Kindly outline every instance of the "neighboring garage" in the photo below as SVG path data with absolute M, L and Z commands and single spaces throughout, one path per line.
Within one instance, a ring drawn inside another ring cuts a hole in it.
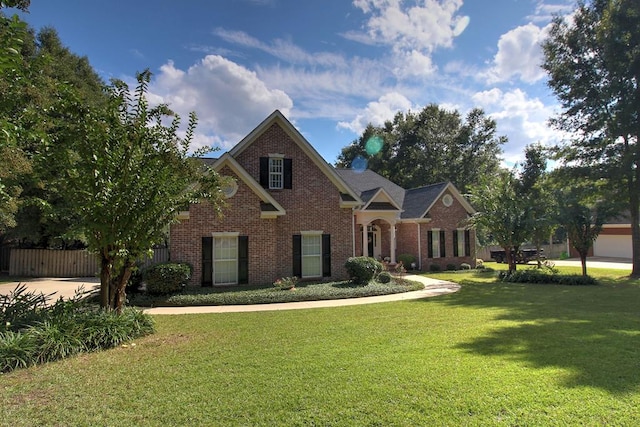
M 628 216 L 623 216 L 612 219 L 609 223 L 604 224 L 603 228 L 589 252 L 588 256 L 632 259 L 632 253 L 631 226 Z M 575 258 L 579 256 L 576 250 L 570 246 L 570 256 Z
M 603 257 L 628 258 L 632 258 L 632 248 L 631 235 L 616 235 L 600 234 L 596 240 L 593 248 L 594 256 Z

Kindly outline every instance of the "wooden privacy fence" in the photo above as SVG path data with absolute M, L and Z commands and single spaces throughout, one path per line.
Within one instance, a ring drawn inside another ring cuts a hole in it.
M 98 275 L 100 269 L 97 257 L 85 250 L 62 250 L 40 249 L 20 249 L 12 248 L 10 253 L 9 270 L 9 276 L 57 277 L 89 277 Z M 168 248 L 156 248 L 152 258 L 144 260 L 143 267 L 170 260 Z

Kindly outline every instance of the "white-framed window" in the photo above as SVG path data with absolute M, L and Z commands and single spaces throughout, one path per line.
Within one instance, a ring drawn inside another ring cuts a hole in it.
M 214 234 L 213 239 L 213 281 L 214 285 L 238 284 L 238 235 L 234 234 L 223 234 Z
M 440 230 L 438 229 L 433 229 L 432 232 L 432 250 L 433 258 L 438 258 L 441 256 L 440 253 Z
M 301 247 L 302 263 L 302 278 L 322 277 L 322 232 L 318 233 L 308 234 L 306 233 L 302 234 L 302 243 Z
M 283 189 L 284 163 L 284 159 L 280 157 L 269 157 L 269 189 Z
M 456 254 L 453 255 L 457 256 L 462 257 L 466 255 L 465 252 L 465 245 L 466 247 L 465 239 L 465 230 L 463 229 L 458 229 L 457 232 L 457 250 Z

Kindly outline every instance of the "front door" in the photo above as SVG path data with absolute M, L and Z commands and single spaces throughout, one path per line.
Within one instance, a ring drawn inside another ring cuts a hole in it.
M 368 232 L 368 240 L 367 238 L 368 246 L 368 254 L 370 257 L 379 258 L 381 253 L 380 242 L 380 227 L 374 225 L 374 226 L 367 226 Z

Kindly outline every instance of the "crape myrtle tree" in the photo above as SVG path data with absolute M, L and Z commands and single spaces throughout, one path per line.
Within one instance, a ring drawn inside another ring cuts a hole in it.
M 528 200 L 531 205 L 531 241 L 536 246 L 537 256 L 537 265 L 539 269 L 542 266 L 541 257 L 541 247 L 543 243 L 547 241 L 557 225 L 556 218 L 556 201 L 551 192 L 548 174 L 546 170 L 547 163 L 545 147 L 538 143 L 529 145 L 524 150 L 525 160 L 522 164 L 522 169 L 520 175 L 520 193 L 523 197 L 523 200 Z
M 617 208 L 615 204 L 603 197 L 599 183 L 582 178 L 571 178 L 570 174 L 574 171 L 560 169 L 553 173 L 556 182 L 555 191 L 557 202 L 557 221 L 565 228 L 571 245 L 579 254 L 581 261 L 583 277 L 587 275 L 587 256 L 589 251 L 602 229 L 604 223 L 613 215 Z
M 522 184 L 515 171 L 503 169 L 491 176 L 487 176 L 477 185 L 472 187 L 469 195 L 471 203 L 477 212 L 468 219 L 469 225 L 477 228 L 479 232 L 487 235 L 501 247 L 505 250 L 506 259 L 510 273 L 516 270 L 516 257 L 521 245 L 531 237 L 533 228 L 533 212 L 532 203 L 527 194 L 522 192 Z
M 149 254 L 153 245 L 162 240 L 168 224 L 175 220 L 178 211 L 191 202 L 201 201 L 211 203 L 213 209 L 219 211 L 223 199 L 218 175 L 190 153 L 196 122 L 195 113 L 191 114 L 185 137 L 179 137 L 180 118 L 165 105 L 149 107 L 146 96 L 151 74 L 148 70 L 137 75 L 137 86 L 133 95 L 126 83 L 114 80 L 108 89 L 109 105 L 104 111 L 87 111 L 76 125 L 83 127 L 86 138 L 78 142 L 77 149 L 81 160 L 76 163 L 72 179 L 76 203 L 89 248 L 97 253 L 100 261 L 101 303 L 103 307 L 120 311 L 125 301 L 125 287 L 138 260 Z M 168 125 L 163 124 L 173 116 Z
M 548 84 L 560 101 L 563 110 L 552 122 L 560 129 L 570 132 L 573 137 L 570 143 L 558 148 L 558 155 L 567 167 L 590 168 L 599 172 L 598 179 L 608 183 L 609 200 L 616 198 L 624 200 L 631 220 L 633 263 L 631 277 L 640 277 L 640 147 L 638 139 L 640 130 L 640 2 L 636 0 L 593 0 L 587 3 L 581 1 L 571 19 L 555 18 L 547 40 L 543 45 L 544 55 L 543 67 L 549 74 Z
M 506 142 L 506 137 L 496 135 L 496 122 L 487 117 L 481 109 L 472 109 L 464 119 L 458 111 L 449 111 L 431 103 L 418 112 L 397 113 L 393 120 L 379 127 L 369 124 L 360 137 L 342 150 L 336 163 L 337 167 L 358 169 L 365 166 L 404 188 L 413 188 L 450 180 L 463 192 L 479 181 L 480 177 L 493 174 L 499 167 L 500 146 Z

